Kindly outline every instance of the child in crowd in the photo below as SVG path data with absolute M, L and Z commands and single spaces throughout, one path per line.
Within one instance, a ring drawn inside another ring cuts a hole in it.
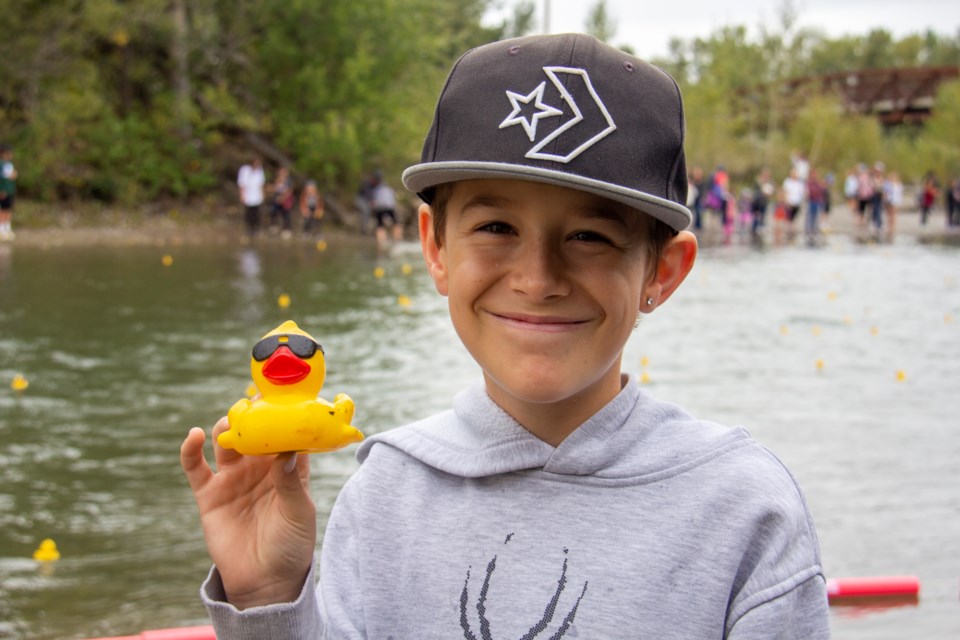
M 204 430 L 192 428 L 181 447 L 181 461 L 197 501 L 209 551 L 215 564 L 201 590 L 219 638 L 657 638 L 816 639 L 829 637 L 826 593 L 815 529 L 801 492 L 783 464 L 742 430 L 701 420 L 648 394 L 621 367 L 622 352 L 641 315 L 656 312 L 670 297 L 692 269 L 697 249 L 687 207 L 683 112 L 678 87 L 665 72 L 587 36 L 567 34 L 510 39 L 470 50 L 456 63 L 443 90 L 420 162 L 403 173 L 404 185 L 421 196 L 419 231 L 426 265 L 459 336 L 482 370 L 483 381 L 458 394 L 450 411 L 370 437 L 359 448 L 360 467 L 343 488 L 326 526 L 318 568 L 313 559 L 317 536 L 307 456 L 244 457 L 215 445 L 216 473 L 203 458 Z M 228 428 L 224 418 L 213 429 L 214 437 Z
M 323 236 L 322 227 L 325 210 L 324 201 L 320 194 L 315 180 L 308 180 L 302 190 L 299 205 L 300 211 L 303 221 L 303 231 L 305 235 L 314 234 L 318 236 Z

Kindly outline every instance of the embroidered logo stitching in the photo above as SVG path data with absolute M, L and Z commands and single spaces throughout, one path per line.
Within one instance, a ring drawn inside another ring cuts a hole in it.
M 568 163 L 617 128 L 609 112 L 597 93 L 586 70 L 572 67 L 548 66 L 543 69 L 549 80 L 559 93 L 561 98 L 568 106 L 573 116 L 552 132 L 534 145 L 524 156 L 528 158 Z M 523 128 L 531 142 L 536 142 L 538 123 L 545 118 L 563 116 L 563 110 L 544 102 L 545 80 L 527 95 L 508 90 L 506 94 L 513 110 L 499 125 L 500 130 L 517 124 Z M 602 122 L 587 122 L 582 109 L 560 77 L 568 75 L 568 80 L 581 83 L 595 104 L 598 112 L 602 117 Z M 588 136 L 577 147 L 562 155 L 542 151 L 545 147 L 565 134 L 567 137 Z M 532 103 L 537 111 L 529 116 L 523 114 L 523 107 Z

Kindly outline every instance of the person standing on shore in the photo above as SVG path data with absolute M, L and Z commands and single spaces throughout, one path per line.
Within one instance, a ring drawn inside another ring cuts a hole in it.
M 857 211 L 858 198 L 857 197 L 858 188 L 857 169 L 854 168 L 847 171 L 844 182 L 843 190 L 849 211 L 855 215 Z
M 787 178 L 782 183 L 783 198 L 786 209 L 787 233 L 787 242 L 791 240 L 794 234 L 793 228 L 795 220 L 802 206 L 806 193 L 806 183 L 798 177 L 798 173 L 796 168 L 791 168 Z
M 261 158 L 255 156 L 250 163 L 242 166 L 239 171 L 237 181 L 240 192 L 240 197 L 245 209 L 244 216 L 245 225 L 248 237 L 252 238 L 258 232 L 260 224 L 260 207 L 264 199 L 264 192 L 265 176 L 263 171 Z
M 12 229 L 12 217 L 16 191 L 17 172 L 13 164 L 13 149 L 5 144 L 0 147 L 0 241 L 12 240 L 14 236 Z
M 891 171 L 888 175 L 883 186 L 883 197 L 887 220 L 887 237 L 888 241 L 892 242 L 894 238 L 897 213 L 901 206 L 903 199 L 903 185 L 896 172 Z
M 880 161 L 876 161 L 871 172 L 872 190 L 872 196 L 870 204 L 872 220 L 875 234 L 879 237 L 883 226 L 883 192 L 886 170 L 885 164 Z
M 303 219 L 303 232 L 308 235 L 312 233 L 318 237 L 322 237 L 322 226 L 325 209 L 323 199 L 319 193 L 317 186 L 316 181 L 311 179 L 307 181 L 301 193 L 299 206 L 301 215 Z
M 770 176 L 770 171 L 767 167 L 763 167 L 755 180 L 753 191 L 753 198 L 751 203 L 752 221 L 752 236 L 759 237 L 765 226 L 765 216 L 770 202 L 774 197 L 776 192 L 776 188 Z
M 705 197 L 709 186 L 705 179 L 703 171 L 699 166 L 695 166 L 692 170 L 689 179 L 688 204 L 693 214 L 693 229 L 699 232 L 702 228 L 702 215 Z
M 281 237 L 288 238 L 292 236 L 292 229 L 291 212 L 295 202 L 293 184 L 287 167 L 281 166 L 278 170 L 274 181 L 271 186 L 271 194 L 270 223 L 271 231 L 275 231 L 279 221 L 281 228 Z
M 920 198 L 920 222 L 921 226 L 925 226 L 935 204 L 938 192 L 938 185 L 935 176 L 932 171 L 928 171 L 924 177 L 921 189 Z
M 402 227 L 397 219 L 395 190 L 384 182 L 382 173 L 378 171 L 374 175 L 375 182 L 371 194 L 371 209 L 376 222 L 376 237 L 378 247 L 383 248 L 387 246 L 387 236 L 389 228 L 394 241 L 402 240 Z
M 857 226 L 859 231 L 864 232 L 867 227 L 867 220 L 866 213 L 873 199 L 874 191 L 874 184 L 866 165 L 861 163 L 857 165 L 857 189 L 856 193 L 857 205 Z
M 807 200 L 807 214 L 805 228 L 807 243 L 812 246 L 816 245 L 820 235 L 820 214 L 825 210 L 827 186 L 820 178 L 815 168 L 810 168 L 806 184 Z
M 946 223 L 948 227 L 951 227 L 960 225 L 960 178 L 956 177 L 949 182 L 946 190 L 945 197 Z

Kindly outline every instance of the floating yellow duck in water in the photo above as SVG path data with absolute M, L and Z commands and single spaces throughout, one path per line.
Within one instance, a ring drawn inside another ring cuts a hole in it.
M 22 374 L 16 373 L 11 382 L 11 388 L 15 391 L 25 391 L 29 386 L 29 382 Z
M 61 557 L 54 540 L 48 538 L 43 540 L 33 554 L 34 560 L 41 562 L 50 562 L 58 560 Z
M 363 439 L 363 434 L 350 424 L 354 411 L 354 402 L 345 394 L 338 394 L 332 403 L 318 397 L 325 378 L 325 361 L 322 348 L 316 340 L 291 321 L 286 321 L 261 339 L 252 349 L 251 370 L 253 379 L 262 396 L 252 401 L 245 398 L 236 402 L 228 413 L 229 430 L 218 435 L 219 446 L 247 455 L 263 455 L 294 451 L 307 453 L 333 451 Z

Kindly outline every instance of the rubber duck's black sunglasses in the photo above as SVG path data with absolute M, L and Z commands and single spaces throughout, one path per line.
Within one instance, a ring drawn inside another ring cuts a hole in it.
M 293 354 L 304 359 L 311 358 L 318 350 L 323 354 L 322 346 L 310 338 L 301 335 L 291 334 L 282 334 L 266 337 L 255 344 L 252 351 L 253 360 L 260 362 L 267 359 L 282 346 L 288 347 Z

